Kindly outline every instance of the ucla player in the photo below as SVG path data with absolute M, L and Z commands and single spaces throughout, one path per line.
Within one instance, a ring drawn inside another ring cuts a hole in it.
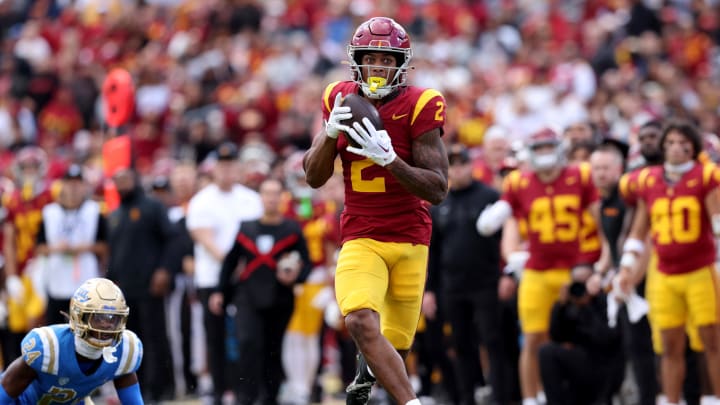
M 121 403 L 125 405 L 143 404 L 136 372 L 141 363 L 143 352 L 142 344 L 137 336 L 125 328 L 129 310 L 122 292 L 112 281 L 102 278 L 95 278 L 87 281 L 76 290 L 70 302 L 69 324 L 58 324 L 31 330 L 22 341 L 22 356 L 13 361 L 0 380 L 0 404 L 90 404 L 89 395 L 106 382 L 113 381 Z

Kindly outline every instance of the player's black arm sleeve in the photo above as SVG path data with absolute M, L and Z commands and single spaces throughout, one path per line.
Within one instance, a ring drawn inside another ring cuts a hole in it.
M 223 302 L 227 303 L 232 291 L 232 283 L 231 279 L 240 261 L 246 254 L 246 252 L 242 245 L 236 241 L 231 249 L 224 258 L 221 268 L 217 290 L 219 292 L 223 293 L 225 301 Z

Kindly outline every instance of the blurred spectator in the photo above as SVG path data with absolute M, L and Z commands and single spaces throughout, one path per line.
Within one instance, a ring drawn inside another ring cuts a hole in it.
M 42 209 L 42 217 L 37 238 L 36 254 L 47 257 L 41 262 L 45 293 L 47 295 L 46 324 L 58 324 L 68 321 L 62 313 L 67 313 L 70 300 L 76 289 L 87 280 L 101 276 L 101 265 L 107 261 L 107 222 L 100 210 L 100 205 L 96 202 L 88 199 L 89 191 L 87 184 L 84 180 L 82 167 L 78 165 L 71 165 L 63 176 L 57 201 L 47 205 Z
M 492 388 L 493 400 L 499 404 L 510 404 L 511 382 L 510 367 L 505 361 L 504 344 L 500 326 L 500 308 L 498 298 L 498 283 L 501 275 L 500 260 L 499 233 L 488 237 L 478 234 L 475 224 L 482 210 L 499 199 L 499 193 L 490 187 L 474 180 L 472 176 L 472 164 L 467 150 L 461 145 L 453 145 L 448 149 L 450 191 L 448 197 L 431 211 L 434 226 L 429 256 L 429 276 L 423 303 L 423 314 L 431 320 L 438 316 L 439 301 L 443 303 L 444 317 L 449 322 L 452 332 L 452 346 L 455 351 L 456 372 L 460 393 L 460 405 L 475 404 L 474 392 L 479 356 L 477 349 L 481 344 L 488 349 L 490 374 L 486 378 Z
M 293 285 L 305 281 L 311 269 L 311 263 L 305 239 L 298 222 L 284 217 L 281 208 L 283 184 L 275 179 L 268 179 L 261 184 L 260 191 L 263 207 L 263 214 L 258 220 L 244 222 L 231 249 L 223 261 L 218 287 L 210 298 L 210 310 L 219 317 L 225 312 L 225 305 L 234 304 L 239 356 L 238 371 L 229 383 L 236 392 L 238 405 L 252 405 L 258 400 L 267 404 L 275 404 L 283 376 L 281 357 L 283 336 L 293 311 L 294 303 Z M 247 263 L 238 274 L 237 267 L 241 260 Z M 308 399 L 294 398 L 307 404 Z
M 168 343 L 165 313 L 165 298 L 170 291 L 172 283 L 172 276 L 167 266 L 170 242 L 176 233 L 168 218 L 166 208 L 158 201 L 146 195 L 140 185 L 137 172 L 132 169 L 121 169 L 112 176 L 121 200 L 120 206 L 110 214 L 108 240 L 110 252 L 107 277 L 115 282 L 123 291 L 129 306 L 133 307 L 136 315 L 129 320 L 127 327 L 137 332 L 144 345 L 144 360 L 139 372 L 143 394 L 147 401 L 158 401 L 171 393 L 172 382 L 171 373 L 172 362 Z
M 593 145 L 595 142 L 595 135 L 592 126 L 586 122 L 578 122 L 567 126 L 563 133 L 563 140 L 568 143 L 571 149 L 579 144 L 588 144 Z
M 499 126 L 493 126 L 488 128 L 483 137 L 482 156 L 473 160 L 473 177 L 498 190 L 501 188 L 502 178 L 500 172 L 504 161 L 511 153 L 509 134 L 507 130 Z
M 596 145 L 591 141 L 578 141 L 570 146 L 570 150 L 568 152 L 568 159 L 571 164 L 578 164 L 588 162 L 593 151 Z
M 243 222 L 256 219 L 262 214 L 262 204 L 257 193 L 237 183 L 238 165 L 238 149 L 232 142 L 225 142 L 218 147 L 213 158 L 217 159 L 212 170 L 213 183 L 202 188 L 189 202 L 186 220 L 186 224 L 195 244 L 194 253 L 194 280 L 204 311 L 204 320 L 209 370 L 213 380 L 214 404 L 220 404 L 226 387 L 225 318 L 222 313 L 217 314 L 209 310 L 208 301 L 210 294 L 217 289 L 221 266 L 225 256 L 234 243 L 234 238 Z
M 203 346 L 205 342 L 192 342 L 192 338 L 198 335 L 192 332 L 194 328 L 202 329 L 202 317 L 193 316 L 202 310 L 201 306 L 197 300 L 192 278 L 193 255 L 194 243 L 186 226 L 186 217 L 189 201 L 196 192 L 197 172 L 194 164 L 188 163 L 182 163 L 173 168 L 167 183 L 163 182 L 153 184 L 169 191 L 168 204 L 168 216 L 171 223 L 175 225 L 177 231 L 174 238 L 170 242 L 168 268 L 174 277 L 173 290 L 167 298 L 166 304 L 168 327 L 168 334 L 172 355 L 176 397 L 183 397 L 190 392 L 194 391 L 197 385 L 197 379 L 192 369 L 193 361 L 199 362 L 192 354 L 193 344 Z

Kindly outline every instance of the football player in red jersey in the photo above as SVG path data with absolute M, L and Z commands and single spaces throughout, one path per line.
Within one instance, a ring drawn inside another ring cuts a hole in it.
M 640 405 L 654 405 L 657 401 L 657 396 L 660 391 L 656 363 L 656 356 L 662 352 L 662 346 L 659 331 L 650 329 L 650 313 L 635 323 L 623 322 L 624 330 L 624 339 L 626 339 L 627 357 L 632 365 L 638 389 Z M 638 167 L 622 175 L 617 186 L 619 195 L 629 214 L 628 218 L 617 219 L 623 222 L 622 227 L 629 230 L 637 200 L 637 182 L 639 173 L 646 167 L 662 164 L 663 158 L 659 142 L 662 132 L 662 122 L 658 120 L 651 120 L 641 125 L 638 129 L 637 137 L 639 142 L 642 167 Z M 653 280 L 648 273 L 647 279 L 643 276 L 633 282 L 637 285 L 637 293 L 644 296 L 647 283 Z M 651 258 L 651 249 L 647 249 L 646 253 L 640 260 L 639 266 L 646 269 Z M 696 348 L 695 342 L 699 342 L 699 337 L 695 338 L 692 334 L 690 347 Z M 624 232 L 621 242 L 626 238 L 628 232 Z M 622 245 L 616 245 L 620 255 Z M 616 266 L 620 267 L 618 257 Z
M 3 252 L 5 259 L 6 288 L 9 294 L 8 309 L 8 326 L 14 337 L 20 339 L 39 321 L 44 309 L 43 303 L 33 288 L 29 277 L 24 274 L 26 266 L 33 255 L 42 215 L 42 208 L 53 200 L 51 191 L 44 178 L 47 166 L 47 156 L 43 150 L 35 146 L 27 146 L 19 151 L 13 166 L 17 188 L 2 201 L 7 214 L 3 228 Z M 19 345 L 14 345 L 19 356 Z
M 345 186 L 345 206 L 341 221 L 341 244 L 335 278 L 336 297 L 348 328 L 360 351 L 358 370 L 355 380 L 347 389 L 347 404 L 365 405 L 376 378 L 398 404 L 419 404 L 407 376 L 403 358 L 411 347 L 419 317 L 425 281 L 431 225 L 427 202 L 437 204 L 445 198 L 448 188 L 447 174 L 448 162 L 442 138 L 446 107 L 444 98 L 438 91 L 407 85 L 407 72 L 412 55 L 410 39 L 404 28 L 390 18 L 374 17 L 358 26 L 347 49 L 353 80 L 328 84 L 324 92 L 322 105 L 326 132 L 316 137 L 304 160 L 307 182 L 313 187 L 321 187 L 333 174 L 335 156 L 341 157 Z M 349 128 L 339 123 L 352 117 L 350 108 L 342 105 L 342 97 L 351 93 L 360 94 L 374 103 L 383 122 L 384 130 L 375 128 L 367 118 Z M 345 132 L 360 145 L 353 148 L 339 132 Z
M 701 341 L 705 347 L 706 362 L 715 400 L 720 402 L 720 347 L 718 331 L 718 285 L 714 266 L 715 258 L 715 237 L 720 235 L 720 202 L 719 197 L 720 173 L 715 165 L 699 163 L 698 158 L 702 150 L 702 136 L 692 124 L 677 121 L 667 125 L 663 131 L 660 143 L 665 159 L 664 165 L 644 168 L 638 176 L 636 187 L 637 206 L 632 228 L 624 247 L 619 278 L 621 288 L 628 293 L 633 286 L 633 280 L 638 280 L 637 260 L 644 250 L 644 241 L 649 232 L 654 252 L 657 256 L 656 269 L 649 269 L 648 273 L 655 271 L 652 282 L 648 282 L 646 294 L 652 316 L 652 327 L 659 330 L 662 344 L 661 365 L 661 385 L 668 404 L 679 404 L 685 373 L 685 326 L 689 320 L 698 328 Z
M 592 183 L 588 166 L 569 166 L 565 164 L 559 137 L 555 131 L 546 128 L 531 135 L 529 142 L 531 170 L 510 172 L 505 181 L 501 200 L 484 210 L 477 222 L 478 230 L 481 234 L 490 235 L 499 230 L 512 215 L 518 221 L 509 221 L 504 228 L 510 238 L 519 234 L 518 223 L 525 223 L 529 255 L 523 271 L 518 293 L 518 311 L 524 339 L 520 360 L 520 378 L 524 405 L 537 404 L 541 390 L 538 355 L 539 347 L 548 340 L 549 323 L 551 310 L 562 288 L 571 281 L 571 269 L 581 261 L 579 241 L 582 228 L 582 217 L 585 210 L 596 213 L 597 193 Z M 508 262 L 515 261 L 508 255 Z

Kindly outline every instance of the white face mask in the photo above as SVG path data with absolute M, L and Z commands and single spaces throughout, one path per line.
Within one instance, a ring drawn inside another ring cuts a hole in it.
M 90 338 L 97 346 L 104 345 L 104 347 L 98 347 L 94 346 L 85 340 L 76 335 L 74 338 L 76 352 L 82 356 L 89 359 L 96 360 L 102 356 L 104 360 L 109 363 L 115 363 L 118 359 L 114 354 L 116 350 L 116 346 L 110 346 L 112 339 L 100 340 L 98 339 Z
M 676 164 L 664 163 L 664 170 L 670 174 L 682 175 L 682 174 L 686 173 L 694 167 L 695 163 L 693 160 L 680 164 Z
M 544 170 L 552 168 L 559 164 L 558 154 L 554 153 L 548 153 L 550 154 L 533 155 L 531 159 L 531 164 L 535 170 Z
M 86 358 L 95 360 L 100 358 L 103 353 L 102 347 L 96 347 L 92 345 L 83 339 L 76 335 L 74 338 L 75 344 L 75 349 L 77 353 Z

